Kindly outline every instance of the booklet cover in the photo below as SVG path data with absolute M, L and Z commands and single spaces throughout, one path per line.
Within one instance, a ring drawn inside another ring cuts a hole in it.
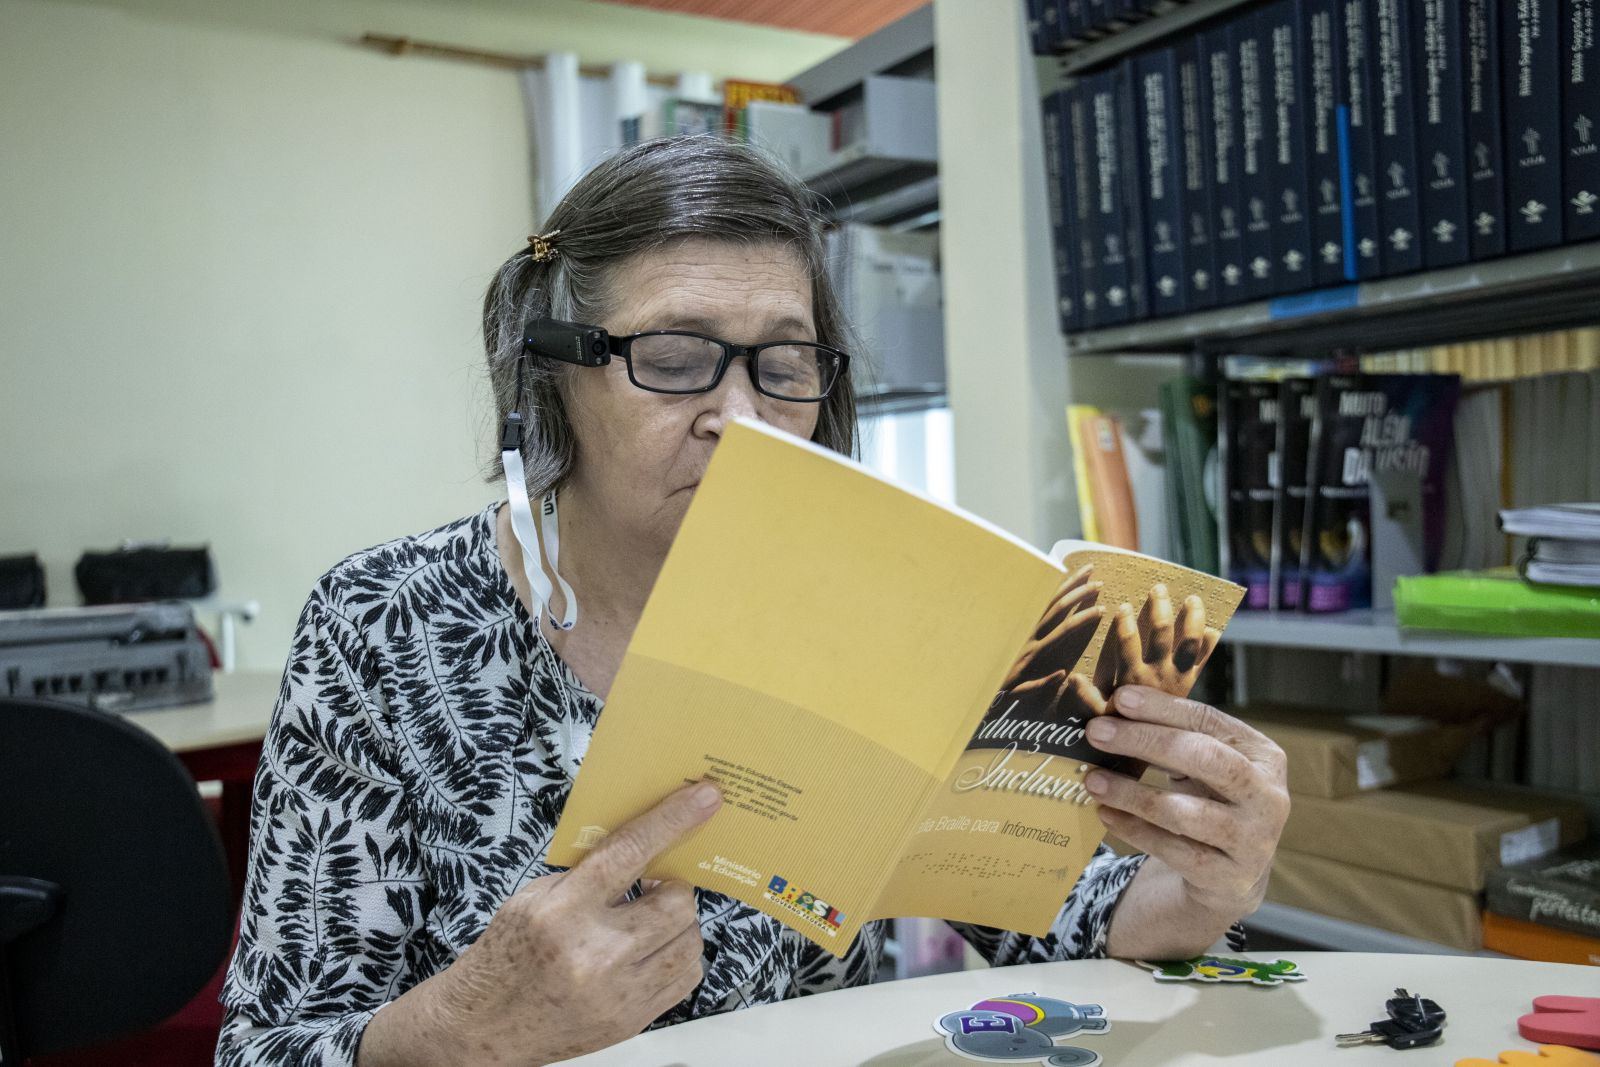
M 739 421 L 718 446 L 640 619 L 549 848 L 549 863 L 572 865 L 609 832 L 691 780 L 714 779 L 725 793 L 720 813 L 653 863 L 648 877 L 681 879 L 741 900 L 842 956 L 869 919 L 916 915 L 967 921 L 1043 935 L 1105 833 L 1081 780 L 1090 765 L 1118 762 L 1087 745 L 1083 729 L 1116 685 L 1135 682 L 1187 693 L 1243 593 L 1236 585 L 1146 557 L 1080 542 L 1059 544 L 1049 557 L 984 521 L 894 485 L 844 457 L 754 422 Z
M 1335 374 L 1318 378 L 1308 461 L 1308 502 L 1305 510 L 1301 566 L 1305 589 L 1301 608 L 1318 614 L 1373 607 L 1374 537 L 1373 483 L 1381 478 L 1387 487 L 1410 486 L 1405 499 L 1377 511 L 1383 522 L 1403 519 L 1419 532 L 1418 572 L 1437 571 L 1444 538 L 1444 477 L 1453 444 L 1454 415 L 1460 389 L 1458 376 L 1426 374 Z
M 1225 575 L 1246 589 L 1244 604 L 1247 609 L 1264 610 L 1271 608 L 1274 510 L 1282 479 L 1282 466 L 1278 443 L 1280 414 L 1279 383 L 1270 381 L 1225 381 L 1222 392 L 1224 420 L 1228 428 L 1222 439 L 1227 454 L 1223 461 L 1227 534 Z

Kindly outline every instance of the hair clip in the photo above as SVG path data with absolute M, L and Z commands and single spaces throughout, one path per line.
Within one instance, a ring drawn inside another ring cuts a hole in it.
M 536 262 L 543 262 L 555 258 L 557 250 L 552 240 L 560 234 L 560 229 L 541 235 L 529 235 L 528 240 L 531 251 L 531 258 Z

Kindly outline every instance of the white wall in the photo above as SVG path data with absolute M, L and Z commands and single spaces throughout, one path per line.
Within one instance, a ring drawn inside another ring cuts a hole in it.
M 1078 531 L 1065 412 L 1069 390 L 1068 366 L 1056 320 L 1038 90 L 1028 51 L 1023 5 L 982 0 L 939 0 L 935 5 L 941 206 L 941 262 L 944 270 L 948 391 L 954 427 L 956 497 L 960 504 L 1043 548 Z
M 280 670 L 297 613 L 315 576 L 350 551 L 456 518 L 498 497 L 476 474 L 490 445 L 476 313 L 488 278 L 531 227 L 527 137 L 515 75 L 465 63 L 385 57 L 350 44 L 364 29 L 521 52 L 574 48 L 585 62 L 637 57 L 656 69 L 699 67 L 737 76 L 782 79 L 843 45 L 837 40 L 566 0 L 524 3 L 246 3 L 188 0 L 112 5 L 0 0 L 0 554 L 36 550 L 46 559 L 52 604 L 77 603 L 70 567 L 81 551 L 131 538 L 211 543 L 225 595 L 260 599 L 263 617 L 240 633 L 241 668 Z

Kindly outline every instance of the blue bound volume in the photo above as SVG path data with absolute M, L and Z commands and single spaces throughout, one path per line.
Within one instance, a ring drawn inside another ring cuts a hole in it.
M 1075 37 L 1088 28 L 1085 0 L 1050 0 L 1057 5 L 1060 11 L 1059 18 L 1062 33 L 1065 38 Z
M 1173 49 L 1162 49 L 1139 56 L 1135 61 L 1135 94 L 1140 118 L 1139 161 L 1144 204 L 1146 291 L 1150 315 L 1178 314 L 1188 309 L 1183 165 L 1184 141 L 1180 127 L 1177 96 L 1177 57 Z
M 1569 241 L 1600 237 L 1600 93 L 1596 89 L 1595 0 L 1562 0 L 1561 11 L 1563 110 L 1562 118 L 1564 238 Z
M 1234 86 L 1236 79 L 1231 29 L 1225 26 L 1200 34 L 1200 49 L 1203 78 L 1208 87 L 1213 152 L 1211 156 L 1211 195 L 1214 223 L 1211 230 L 1217 271 L 1219 303 L 1227 305 L 1244 299 L 1243 226 L 1240 193 L 1240 157 L 1237 96 Z
M 1125 241 L 1120 142 L 1117 127 L 1117 93 L 1115 72 L 1105 71 L 1091 76 L 1086 80 L 1094 151 L 1094 210 L 1099 265 L 1097 322 L 1102 326 L 1128 322 L 1130 315 L 1129 277 Z
M 1270 83 L 1268 79 L 1270 64 L 1264 21 L 1260 13 L 1253 12 L 1235 19 L 1232 24 L 1236 61 L 1240 156 L 1240 191 L 1243 220 L 1244 297 L 1250 299 L 1273 295 L 1276 285 L 1272 246 L 1273 202 L 1272 176 L 1269 170 L 1268 124 Z
M 1556 0 L 1518 0 L 1501 5 L 1501 37 L 1503 68 L 1507 202 L 1507 244 L 1510 251 L 1524 251 L 1559 244 L 1562 235 L 1560 83 Z
M 1340 35 L 1337 49 L 1343 64 L 1338 103 L 1341 146 L 1342 191 L 1346 203 L 1347 279 L 1364 280 L 1382 275 L 1380 223 L 1378 205 L 1372 64 L 1372 31 L 1366 0 L 1339 0 Z
M 1383 270 L 1385 276 L 1413 272 L 1423 267 L 1416 165 L 1416 97 L 1414 91 L 1410 20 L 1401 0 L 1370 0 L 1371 23 L 1376 47 L 1373 69 L 1376 159 Z
M 1269 85 L 1267 169 L 1271 180 L 1272 243 L 1277 294 L 1309 289 L 1314 283 L 1311 212 L 1307 173 L 1309 143 L 1307 118 L 1309 92 L 1305 68 L 1305 5 L 1302 0 L 1276 0 L 1261 12 Z
M 1044 150 L 1048 199 L 1052 234 L 1052 250 L 1058 297 L 1058 318 L 1062 333 L 1074 333 L 1082 326 L 1078 304 L 1078 281 L 1075 275 L 1076 248 L 1072 232 L 1069 197 L 1066 185 L 1073 171 L 1071 160 L 1072 140 L 1065 135 L 1067 90 L 1058 90 L 1045 98 L 1043 105 Z
M 1127 266 L 1127 284 L 1130 321 L 1146 319 L 1150 314 L 1146 283 L 1145 250 L 1147 246 L 1145 234 L 1145 200 L 1141 194 L 1142 184 L 1138 173 L 1141 135 L 1137 102 L 1136 74 L 1133 61 L 1127 59 L 1113 70 L 1117 109 L 1116 141 L 1121 173 L 1117 188 L 1122 199 L 1123 245 Z
M 1506 202 L 1501 96 L 1501 61 L 1496 0 L 1463 0 L 1465 32 L 1466 158 L 1468 185 L 1470 252 L 1474 261 L 1502 255 L 1506 250 L 1505 222 Z
M 1097 165 L 1089 86 L 1080 80 L 1066 89 L 1066 133 L 1073 146 L 1069 210 L 1073 217 L 1072 229 L 1076 248 L 1077 308 L 1081 326 L 1090 329 L 1103 325 L 1099 295 L 1099 213 L 1097 209 Z
M 1218 284 L 1213 234 L 1214 218 L 1211 193 L 1213 136 L 1210 123 L 1210 97 L 1199 40 L 1192 36 L 1177 44 L 1178 95 L 1182 146 L 1181 161 L 1183 196 L 1186 285 L 1186 299 L 1191 310 L 1215 306 Z
M 1337 87 L 1341 72 L 1338 50 L 1338 0 L 1303 0 L 1304 20 L 1302 59 L 1306 73 L 1307 188 L 1313 281 L 1318 286 L 1337 285 L 1354 277 L 1346 275 L 1344 234 L 1345 228 L 1341 183 Z
M 1417 96 L 1418 182 L 1424 264 L 1430 268 L 1461 264 L 1469 260 L 1468 199 L 1465 166 L 1465 135 L 1460 104 L 1464 93 L 1462 66 L 1465 54 L 1461 0 L 1414 0 L 1414 46 Z

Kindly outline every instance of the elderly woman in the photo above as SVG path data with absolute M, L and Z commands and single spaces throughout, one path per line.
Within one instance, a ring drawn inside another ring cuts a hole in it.
M 222 997 L 228 1011 L 217 1055 L 219 1064 L 542 1064 L 608 1045 L 649 1027 L 874 980 L 884 932 L 872 924 L 840 960 L 738 901 L 671 882 L 619 897 L 652 854 L 712 816 L 720 799 L 708 784 L 670 795 L 567 872 L 545 864 L 546 848 L 635 625 L 710 455 L 732 419 L 749 416 L 848 454 L 856 431 L 843 321 L 824 269 L 819 217 L 806 191 L 757 152 L 716 138 L 648 142 L 610 157 L 573 187 L 539 236 L 502 266 L 487 292 L 482 325 L 503 438 L 509 498 L 436 530 L 358 552 L 318 581 L 301 614 L 256 783 L 251 860 L 240 942 Z M 1145 688 L 1127 687 L 1095 744 L 1173 770 L 1178 785 L 1164 793 L 1117 774 L 1090 775 L 1108 826 L 1145 853 L 1120 859 L 1102 848 L 1042 939 L 963 925 L 959 931 L 995 964 L 1108 955 L 1178 957 L 1201 951 L 1259 903 L 1287 805 L 1281 752 L 1225 714 Z

